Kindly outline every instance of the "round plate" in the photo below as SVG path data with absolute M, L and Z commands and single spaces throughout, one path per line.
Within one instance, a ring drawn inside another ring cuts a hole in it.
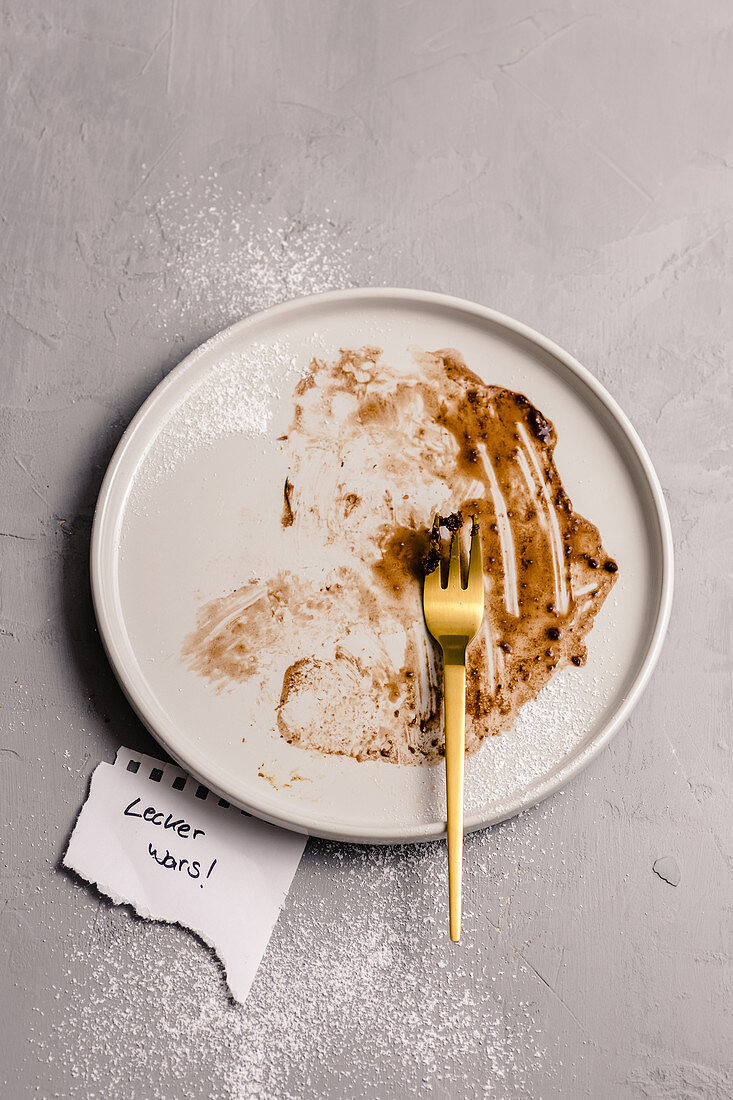
M 114 671 L 138 715 L 171 756 L 209 788 L 253 814 L 292 829 L 353 842 L 412 842 L 444 835 L 444 772 L 441 766 L 403 766 L 314 753 L 285 743 L 274 729 L 274 704 L 241 687 L 219 692 L 180 660 L 182 640 L 191 629 L 201 600 L 233 590 L 268 561 L 260 516 L 281 508 L 284 474 L 276 440 L 289 429 L 293 388 L 313 357 L 332 358 L 341 347 L 380 346 L 386 362 L 413 349 L 458 348 L 470 368 L 487 382 L 523 392 L 557 427 L 556 465 L 575 507 L 598 526 L 606 549 L 620 564 L 618 579 L 589 636 L 587 665 L 558 672 L 536 700 L 526 705 L 510 733 L 488 739 L 466 763 L 466 828 L 471 831 L 505 819 L 557 790 L 606 745 L 640 696 L 660 652 L 672 598 L 672 542 L 667 512 L 654 468 L 628 419 L 598 382 L 566 352 L 520 323 L 479 305 L 442 295 L 411 290 L 363 288 L 298 299 L 245 319 L 206 343 L 169 374 L 146 401 L 121 440 L 105 477 L 95 514 L 91 562 L 93 597 L 101 634 Z

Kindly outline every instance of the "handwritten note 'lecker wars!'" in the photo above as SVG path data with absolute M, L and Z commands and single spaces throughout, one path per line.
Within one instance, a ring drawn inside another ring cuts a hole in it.
M 211 793 L 174 766 L 121 747 L 113 764 L 101 763 L 93 773 L 89 797 L 81 811 L 63 861 L 117 904 L 131 904 L 142 918 L 178 923 L 194 931 L 219 954 L 233 998 L 244 1003 L 302 854 L 306 838 L 266 824 L 248 816 Z

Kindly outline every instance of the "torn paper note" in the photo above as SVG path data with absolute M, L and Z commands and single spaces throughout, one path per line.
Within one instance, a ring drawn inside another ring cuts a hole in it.
M 63 862 L 117 904 L 130 903 L 143 918 L 179 923 L 195 932 L 216 951 L 224 967 L 232 997 L 244 1003 L 304 849 L 306 837 L 261 822 L 226 803 L 176 767 L 121 747 L 113 764 L 101 763 L 93 773 L 89 796 L 80 813 Z

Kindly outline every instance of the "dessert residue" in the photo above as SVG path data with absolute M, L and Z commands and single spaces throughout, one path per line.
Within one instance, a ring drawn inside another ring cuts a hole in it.
M 280 502 L 282 538 L 292 545 L 292 570 L 252 581 L 201 607 L 195 628 L 184 641 L 183 656 L 187 664 L 222 690 L 254 677 L 271 687 L 278 731 L 287 742 L 317 751 L 402 763 L 434 762 L 444 753 L 440 653 L 427 633 L 422 614 L 422 580 L 445 552 L 434 518 L 467 543 L 473 516 L 481 532 L 486 595 L 484 622 L 467 655 L 466 752 L 474 752 L 484 738 L 510 729 L 521 706 L 537 696 L 558 668 L 586 663 L 586 635 L 618 575 L 617 563 L 605 553 L 597 527 L 574 511 L 554 463 L 555 427 L 524 395 L 483 383 L 454 349 L 415 353 L 412 371 L 392 369 L 378 347 L 342 350 L 332 363 L 315 358 L 295 389 L 292 427 L 280 441 L 288 464 Z M 339 552 L 335 558 L 321 553 L 324 545 Z

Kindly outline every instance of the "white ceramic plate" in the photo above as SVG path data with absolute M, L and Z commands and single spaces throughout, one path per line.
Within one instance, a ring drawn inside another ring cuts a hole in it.
M 289 428 L 293 386 L 314 355 L 329 358 L 341 347 L 379 344 L 387 361 L 414 348 L 456 347 L 483 380 L 525 393 L 557 427 L 556 465 L 575 507 L 599 527 L 605 547 L 620 563 L 619 577 L 588 638 L 588 664 L 560 672 L 507 735 L 489 739 L 466 764 L 466 829 L 474 830 L 507 818 L 555 791 L 599 752 L 625 720 L 648 680 L 662 645 L 672 598 L 672 546 L 669 522 L 659 483 L 644 448 L 623 412 L 595 379 L 566 352 L 518 322 L 468 301 L 413 290 L 367 289 L 331 293 L 289 302 L 237 323 L 193 353 L 159 385 L 137 414 L 118 446 L 102 486 L 93 528 L 91 566 L 94 601 L 102 638 L 116 674 L 137 713 L 165 749 L 204 784 L 255 815 L 296 830 L 354 842 L 411 842 L 444 834 L 444 774 L 441 766 L 404 766 L 317 754 L 286 744 L 274 729 L 273 703 L 238 689 L 219 693 L 180 661 L 181 640 L 192 627 L 200 600 L 237 588 L 266 553 L 257 516 L 281 507 L 284 473 L 275 440 Z

